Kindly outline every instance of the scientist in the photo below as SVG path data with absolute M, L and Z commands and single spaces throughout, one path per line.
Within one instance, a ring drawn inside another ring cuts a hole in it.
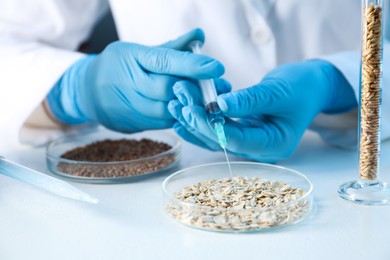
M 218 0 L 205 2 L 199 1 L 163 1 L 151 0 L 140 3 L 129 3 L 120 9 L 114 9 L 118 18 L 118 30 L 123 39 L 135 39 L 142 42 L 151 43 L 155 42 L 165 34 L 181 32 L 193 27 L 203 28 L 207 37 L 203 52 L 221 61 L 225 66 L 226 72 L 224 76 L 231 84 L 235 90 L 230 93 L 222 94 L 218 99 L 218 103 L 225 115 L 239 120 L 228 120 L 225 129 L 228 140 L 227 150 L 236 155 L 266 162 L 272 162 L 288 158 L 293 153 L 307 128 L 316 131 L 328 143 L 347 148 L 355 148 L 357 143 L 357 102 L 358 98 L 361 33 L 361 1 L 349 0 L 342 1 L 332 0 L 244 0 L 230 1 Z M 169 102 L 169 111 L 178 121 L 174 126 L 175 131 L 188 141 L 212 150 L 220 150 L 218 143 L 206 120 L 206 115 L 198 89 L 190 82 L 177 82 L 173 88 L 177 99 Z M 390 138 L 390 60 L 389 45 L 385 39 L 384 50 L 382 109 L 382 139 Z M 132 24 L 143 24 L 136 30 L 120 26 L 125 19 L 125 13 Z M 229 85 L 223 82 L 219 87 L 221 92 L 228 91 Z M 149 16 L 141 15 L 148 12 L 154 19 L 163 22 L 149 22 Z M 384 34 L 387 40 L 388 36 L 389 23 L 385 23 Z M 386 20 L 389 8 L 383 11 Z M 152 33 L 142 35 L 141 30 Z
M 184 139 L 210 149 L 217 149 L 217 143 L 206 123 L 198 89 L 193 83 L 194 79 L 217 78 L 223 74 L 224 69 L 220 62 L 208 57 L 182 52 L 190 41 L 203 38 L 202 32 L 193 28 L 202 28 L 207 36 L 203 52 L 223 63 L 226 71 L 224 76 L 228 81 L 218 80 L 217 85 L 221 95 L 217 101 L 226 116 L 240 119 L 226 123 L 229 152 L 261 161 L 274 161 L 286 158 L 294 151 L 306 129 L 310 128 L 316 131 L 328 142 L 347 147 L 356 145 L 356 113 L 358 86 L 360 35 L 360 2 L 355 0 L 284 0 L 239 0 L 189 1 L 159 0 L 129 1 L 112 0 L 108 3 L 102 0 L 76 1 L 48 1 L 32 4 L 24 0 L 2 1 L 0 8 L 0 84 L 3 89 L 1 129 L 14 140 L 26 125 L 42 125 L 42 117 L 52 118 L 57 124 L 73 125 L 96 122 L 114 130 L 129 132 L 173 126 Z M 112 43 L 100 54 L 86 56 L 77 52 L 78 47 L 88 37 L 96 22 L 107 9 L 111 8 L 121 42 Z M 384 86 L 382 135 L 385 139 L 390 135 L 388 110 L 390 95 Z M 387 45 L 384 46 L 384 71 L 388 70 Z M 159 44 L 191 31 L 174 41 L 159 46 Z M 390 73 L 384 73 L 384 85 L 389 84 Z M 228 94 L 230 87 L 229 81 L 235 90 Z
M 174 96 L 172 87 L 176 81 L 187 79 L 204 79 L 217 78 L 224 73 L 223 65 L 210 57 L 184 52 L 189 42 L 196 40 L 204 41 L 204 35 L 201 30 L 195 29 L 180 37 L 164 44 L 151 47 L 139 44 L 120 41 L 112 43 L 99 55 L 84 55 L 75 51 L 89 35 L 93 26 L 102 11 L 106 11 L 107 4 L 101 1 L 50 1 L 38 4 L 26 9 L 24 1 L 5 1 L 0 4 L 0 84 L 2 88 L 1 117 L 2 142 L 19 139 L 29 143 L 38 144 L 46 140 L 36 136 L 44 133 L 42 128 L 55 127 L 64 129 L 69 126 L 97 123 L 110 129 L 127 133 L 151 129 L 171 128 L 175 120 L 167 110 L 167 104 Z M 75 22 L 75 16 L 84 17 L 81 13 L 84 9 L 90 11 L 91 20 L 82 18 Z M 31 136 L 31 131 L 20 131 L 25 126 L 41 129 Z M 20 13 L 22 6 L 24 11 Z

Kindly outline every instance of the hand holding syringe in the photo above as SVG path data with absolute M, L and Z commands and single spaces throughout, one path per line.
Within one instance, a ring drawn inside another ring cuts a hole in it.
M 224 151 L 232 180 L 233 180 L 233 176 L 229 160 L 227 154 L 226 150 L 227 144 L 227 140 L 224 129 L 225 119 L 223 114 L 217 102 L 217 93 L 214 81 L 215 80 L 211 79 L 206 80 L 198 80 L 201 90 L 206 110 L 209 125 L 210 125 L 216 136 L 219 144 Z M 192 52 L 197 54 L 201 54 L 200 49 L 203 43 L 199 41 L 192 41 L 189 46 L 191 48 Z
M 217 103 L 217 93 L 213 78 L 208 80 L 198 80 L 200 86 L 204 101 L 208 118 L 208 121 L 214 132 L 217 138 L 220 145 L 223 149 L 226 149 L 227 142 L 224 129 L 225 119 L 223 114 Z M 192 52 L 197 54 L 201 54 L 200 49 L 203 43 L 199 41 L 192 41 L 189 46 L 192 50 Z

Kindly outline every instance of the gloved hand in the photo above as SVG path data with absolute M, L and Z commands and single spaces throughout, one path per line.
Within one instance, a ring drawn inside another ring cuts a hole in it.
M 133 43 L 119 42 L 111 43 L 100 55 L 91 55 L 77 62 L 69 68 L 47 96 L 47 100 L 51 111 L 56 118 L 67 124 L 77 124 L 89 122 L 95 122 L 101 124 L 110 129 L 125 132 L 131 132 L 149 129 L 158 129 L 172 127 L 174 120 L 167 110 L 168 101 L 174 97 L 172 87 L 176 81 L 186 79 L 205 79 L 218 77 L 224 73 L 224 68 L 222 64 L 207 56 L 194 54 L 190 52 L 185 52 L 189 43 L 194 40 L 204 41 L 204 34 L 202 30 L 196 29 L 182 36 L 175 40 L 156 47 L 149 47 Z
M 317 114 L 321 112 L 328 113 L 342 113 L 350 110 L 358 105 L 352 88 L 338 69 L 328 62 L 320 60 L 311 60 L 303 62 L 284 65 L 272 71 L 258 84 L 246 89 L 220 95 L 217 100 L 219 105 L 225 116 L 239 119 L 235 120 L 227 118 L 225 128 L 228 142 L 227 149 L 230 153 L 243 157 L 265 162 L 275 162 L 289 157 L 295 150 L 303 134 Z M 177 82 L 174 87 L 174 92 L 178 99 L 170 102 L 168 107 L 170 112 L 178 121 L 174 126 L 175 131 L 186 140 L 193 143 L 212 150 L 220 150 L 214 134 L 207 122 L 206 112 L 202 103 L 200 89 L 187 82 Z

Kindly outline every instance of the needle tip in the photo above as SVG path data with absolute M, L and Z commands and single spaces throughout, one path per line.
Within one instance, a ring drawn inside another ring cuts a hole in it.
M 219 123 L 217 124 L 216 124 L 214 129 L 219 143 L 222 148 L 226 148 L 227 144 L 227 142 L 223 126 L 223 125 Z

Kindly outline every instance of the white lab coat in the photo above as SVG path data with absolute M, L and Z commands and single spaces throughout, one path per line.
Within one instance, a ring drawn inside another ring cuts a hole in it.
M 196 27 L 204 29 L 206 36 L 204 52 L 222 61 L 226 68 L 225 78 L 229 80 L 235 88 L 244 88 L 258 83 L 265 74 L 277 66 L 285 63 L 314 58 L 323 58 L 333 63 L 347 78 L 357 94 L 358 89 L 360 35 L 360 1 L 356 0 L 212 0 L 208 1 L 194 0 L 144 0 L 140 1 L 112 0 L 108 3 L 103 0 L 5 0 L 0 3 L 0 76 L 1 98 L 0 102 L 1 116 L 0 129 L 2 142 L 9 141 L 27 140 L 20 134 L 26 119 L 35 107 L 39 105 L 51 88 L 69 66 L 84 56 L 76 51 L 78 46 L 87 38 L 97 20 L 107 9 L 109 4 L 114 17 L 120 39 L 150 45 L 156 45 L 176 37 Z M 329 142 L 345 146 L 355 143 L 357 126 L 356 112 L 335 116 L 319 116 L 311 127 Z M 385 45 L 383 83 L 382 138 L 390 137 L 390 92 L 390 59 L 389 46 Z M 35 135 L 34 140 L 43 141 Z

